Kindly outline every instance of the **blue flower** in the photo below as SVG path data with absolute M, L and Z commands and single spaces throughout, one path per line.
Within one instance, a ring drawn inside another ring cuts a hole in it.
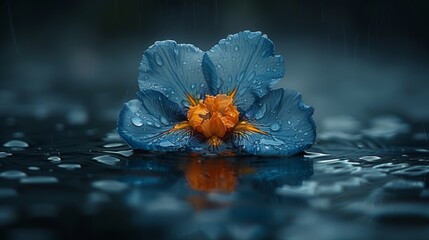
M 121 137 L 133 148 L 154 151 L 169 151 L 190 150 L 194 151 L 231 149 L 257 155 L 292 155 L 309 148 L 315 141 L 316 134 L 314 122 L 312 118 L 313 108 L 304 104 L 297 92 L 286 89 L 270 90 L 284 75 L 284 61 L 282 56 L 274 54 L 274 45 L 268 37 L 260 32 L 243 31 L 227 37 L 205 53 L 191 44 L 178 44 L 174 41 L 169 40 L 157 42 L 144 52 L 140 65 L 138 82 L 140 90 L 137 94 L 138 98 L 125 103 L 119 117 L 118 130 Z

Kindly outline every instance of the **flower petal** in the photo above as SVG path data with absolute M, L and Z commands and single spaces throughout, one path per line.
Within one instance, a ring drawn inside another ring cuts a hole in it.
M 246 110 L 255 101 L 255 96 L 260 97 L 264 96 L 284 75 L 284 61 L 281 55 L 274 55 L 274 44 L 267 37 L 260 32 L 243 31 L 233 35 L 229 35 L 227 38 L 222 40 L 205 54 L 203 60 L 203 72 L 209 84 L 211 94 L 226 93 L 230 93 L 236 88 L 237 94 L 235 98 L 235 104 L 241 109 Z
M 249 153 L 260 155 L 292 155 L 302 151 L 310 147 L 315 142 L 316 132 L 316 127 L 312 117 L 314 110 L 312 107 L 306 105 L 302 102 L 300 94 L 294 91 L 286 89 L 278 89 L 270 92 L 263 97 L 257 100 L 248 110 L 245 115 L 250 123 L 254 125 L 259 129 L 265 132 L 266 134 L 251 132 L 244 132 L 243 136 L 238 135 L 233 141 L 234 145 Z
M 139 69 L 140 73 L 138 81 L 141 90 L 155 90 L 161 92 L 170 100 L 182 106 L 188 106 L 187 94 L 195 98 L 201 98 L 207 91 L 208 87 L 203 75 L 201 68 L 201 63 L 204 52 L 192 45 L 188 44 L 177 44 L 175 41 L 169 40 L 157 42 L 144 52 L 142 60 Z
M 118 134 L 132 147 L 138 149 L 161 151 L 172 151 L 185 148 L 191 135 L 185 129 L 174 131 L 170 131 L 175 125 L 186 119 L 177 104 L 169 100 L 159 92 L 148 90 L 138 93 L 139 100 L 135 99 L 130 101 L 125 104 L 120 114 L 118 124 Z

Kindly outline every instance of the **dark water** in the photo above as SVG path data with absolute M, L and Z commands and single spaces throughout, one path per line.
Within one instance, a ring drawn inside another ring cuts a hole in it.
M 363 121 L 344 116 L 327 118 L 319 124 L 318 143 L 306 153 L 288 158 L 264 158 L 253 156 L 235 156 L 229 153 L 220 156 L 185 153 L 153 153 L 131 150 L 115 133 L 113 124 L 92 125 L 88 123 L 77 124 L 61 123 L 62 119 L 2 118 L 0 157 L 0 239 L 144 239 L 325 239 L 427 239 L 429 228 L 429 143 L 424 124 L 406 122 L 397 116 L 382 116 Z

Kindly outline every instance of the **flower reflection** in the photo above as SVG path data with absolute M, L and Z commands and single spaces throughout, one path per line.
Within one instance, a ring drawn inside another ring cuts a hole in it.
M 313 162 L 302 155 L 298 155 L 291 157 L 259 157 L 248 155 L 225 154 L 208 156 L 193 153 L 173 154 L 156 154 L 144 152 L 135 152 L 132 161 L 128 162 L 127 168 L 133 169 L 133 173 L 126 176 L 123 180 L 129 182 L 130 185 L 139 186 L 146 197 L 159 194 L 177 194 L 188 201 L 195 209 L 222 208 L 233 202 L 254 197 L 268 197 L 267 201 L 283 197 L 276 193 L 276 190 L 285 186 L 296 187 L 301 186 L 304 181 L 309 179 L 313 173 Z M 150 188 L 150 194 L 146 193 Z
M 184 171 L 184 177 L 189 187 L 194 190 L 202 192 L 209 192 L 230 193 L 236 190 L 239 186 L 239 184 L 250 185 L 254 188 L 264 191 L 273 191 L 278 187 L 285 185 L 301 185 L 303 180 L 307 179 L 313 174 L 312 166 L 312 162 L 303 160 L 303 156 L 298 156 L 283 158 L 259 158 L 237 157 L 211 158 L 207 159 L 195 154 L 190 161 L 186 164 Z
M 202 161 L 198 159 L 194 159 L 189 162 L 186 168 L 185 173 L 185 177 L 188 183 L 191 188 L 198 191 L 209 192 L 213 191 L 222 192 L 230 192 L 234 191 L 238 183 L 239 168 L 235 166 L 224 159 L 210 159 Z

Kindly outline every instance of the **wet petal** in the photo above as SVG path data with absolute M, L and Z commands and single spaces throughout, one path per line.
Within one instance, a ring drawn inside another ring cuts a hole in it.
M 191 135 L 185 129 L 174 131 L 169 131 L 177 124 L 186 119 L 177 104 L 172 102 L 159 92 L 153 91 L 145 91 L 138 94 L 139 100 L 135 99 L 126 103 L 121 111 L 118 123 L 118 132 L 123 139 L 132 147 L 138 149 L 161 151 L 171 151 L 181 149 L 186 147 Z
M 244 135 L 235 137 L 233 141 L 236 147 L 240 147 L 243 151 L 259 155 L 292 155 L 300 152 L 310 147 L 315 142 L 316 132 L 315 124 L 312 118 L 313 108 L 304 104 L 299 93 L 291 90 L 278 89 L 272 91 L 265 96 L 257 100 L 249 109 L 245 114 L 249 122 L 259 129 L 265 132 L 266 134 L 251 132 L 244 133 Z
M 207 92 L 207 85 L 201 70 L 201 63 L 204 52 L 192 45 L 188 44 L 178 44 L 174 41 L 168 40 L 157 42 L 153 45 L 143 54 L 143 58 L 139 67 L 140 73 L 138 82 L 141 90 L 155 90 L 161 92 L 170 100 L 178 104 L 182 107 L 188 105 L 187 95 L 189 94 L 195 98 L 199 98 Z
M 220 93 L 224 93 L 228 94 L 236 88 L 237 92 L 235 99 L 235 104 L 240 108 L 246 110 L 254 101 L 256 96 L 261 97 L 267 93 L 284 75 L 284 61 L 281 55 L 274 55 L 274 44 L 267 37 L 260 32 L 255 32 L 245 31 L 233 35 L 229 35 L 227 38 L 222 40 L 204 55 L 203 64 L 204 75 L 209 83 L 210 92 L 214 95 Z

